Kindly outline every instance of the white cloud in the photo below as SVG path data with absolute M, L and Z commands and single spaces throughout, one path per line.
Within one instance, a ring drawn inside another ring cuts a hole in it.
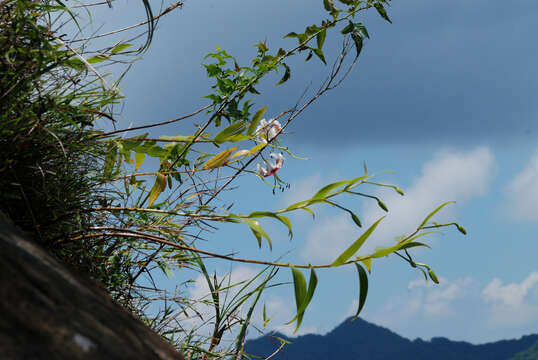
M 508 333 L 521 335 L 535 332 L 538 325 L 538 272 L 532 272 L 519 283 L 511 283 L 504 285 L 500 279 L 495 278 L 484 287 L 479 286 L 477 281 L 469 277 L 458 279 L 451 281 L 440 277 L 440 285 L 428 284 L 422 279 L 411 281 L 408 285 L 408 291 L 392 297 L 376 310 L 366 309 L 365 319 L 379 324 L 410 338 L 421 337 L 426 339 L 432 336 L 443 336 L 456 340 L 463 340 L 475 342 L 495 341 L 506 337 Z
M 290 190 L 286 192 L 283 199 L 284 203 L 284 206 L 288 206 L 294 203 L 305 200 L 310 198 L 324 185 L 322 181 L 320 173 L 317 173 L 313 175 L 296 181 L 291 182 L 291 186 Z
M 491 322 L 496 325 L 505 326 L 517 326 L 525 323 L 532 319 L 538 320 L 538 272 L 532 272 L 529 276 L 520 283 L 511 283 L 503 285 L 501 279 L 495 278 L 483 289 L 481 294 L 486 303 L 489 305 L 488 310 Z
M 432 160 L 424 164 L 422 174 L 409 187 L 403 197 L 393 191 L 380 190 L 376 193 L 390 209 L 387 215 L 361 249 L 359 253 L 364 254 L 372 251 L 376 246 L 387 245 L 393 242 L 394 238 L 412 232 L 424 217 L 444 202 L 452 200 L 459 204 L 486 193 L 489 183 L 495 172 L 495 161 L 491 151 L 483 146 L 467 152 L 445 150 L 436 154 Z M 314 225 L 307 238 L 302 256 L 310 261 L 332 261 L 356 239 L 364 231 L 357 228 L 348 215 L 344 213 L 334 216 L 328 217 Z M 378 206 L 376 201 L 367 201 L 359 215 L 362 219 L 365 227 L 369 226 L 385 213 Z M 454 206 L 448 206 L 436 215 L 434 219 L 439 222 L 455 220 Z
M 315 222 L 309 233 L 302 252 L 301 256 L 305 259 L 311 262 L 330 262 L 335 260 L 361 233 L 360 229 L 352 222 L 347 214 L 339 214 L 332 216 L 328 216 L 319 221 Z
M 495 277 L 485 288 L 482 293 L 483 297 L 488 301 L 510 307 L 516 308 L 522 305 L 524 299 L 533 289 L 538 288 L 538 272 L 532 272 L 525 280 L 520 283 L 511 283 L 503 286 L 501 280 Z
M 405 190 L 405 196 L 401 196 L 394 192 L 379 191 L 378 195 L 385 203 L 390 210 L 386 218 L 380 225 L 366 244 L 365 250 L 372 250 L 375 246 L 390 244 L 396 236 L 400 236 L 414 231 L 427 214 L 446 201 L 456 201 L 459 205 L 475 197 L 483 195 L 487 192 L 489 183 L 493 176 L 496 168 L 494 156 L 488 148 L 480 147 L 468 152 L 458 151 L 441 151 L 435 155 L 433 159 L 424 164 L 421 175 Z M 371 224 L 383 214 L 378 207 L 376 202 L 366 202 L 362 212 L 365 216 L 365 223 Z M 455 221 L 455 205 L 449 205 L 435 215 L 434 219 L 438 222 Z
M 538 220 L 538 213 L 535 208 L 538 201 L 538 153 L 536 153 L 529 161 L 526 167 L 509 182 L 505 189 L 505 192 L 508 198 L 508 202 L 506 205 L 507 212 L 514 217 L 526 220 Z

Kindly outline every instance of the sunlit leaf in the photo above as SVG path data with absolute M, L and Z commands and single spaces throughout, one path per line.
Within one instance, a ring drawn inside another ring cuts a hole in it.
M 349 247 L 330 265 L 333 266 L 338 266 L 343 264 L 356 253 L 368 238 L 375 229 L 380 222 L 384 217 L 382 217 L 373 224 Z
M 451 203 L 454 203 L 454 201 L 448 201 L 442 204 L 429 214 L 422 222 L 419 226 L 418 228 L 421 228 L 427 223 L 429 219 L 445 206 Z
M 158 173 L 156 177 L 156 180 L 150 192 L 148 203 L 148 207 L 151 207 L 160 194 L 163 192 L 166 187 L 167 182 L 167 178 L 164 174 Z
M 221 131 L 215 136 L 214 141 L 217 143 L 222 143 L 229 140 L 228 139 L 228 138 L 239 133 L 243 130 L 245 125 L 245 121 L 238 121 L 233 123 Z
M 111 54 L 116 54 L 132 46 L 132 44 L 126 43 L 116 45 L 111 51 Z
M 348 182 L 350 181 L 346 180 L 345 181 L 341 181 L 329 184 L 320 189 L 312 198 L 312 200 L 320 199 L 324 199 L 329 195 L 331 191 L 341 186 L 350 183 Z
M 234 148 L 227 149 L 214 156 L 207 161 L 204 165 L 203 168 L 204 170 L 217 168 L 224 165 L 228 162 L 229 158 L 233 152 L 238 148 L 236 147 L 232 147 Z
M 288 231 L 288 235 L 291 239 L 293 235 L 292 230 L 292 226 L 290 221 L 287 217 L 282 215 L 278 215 L 275 213 L 267 211 L 256 211 L 258 212 L 253 212 L 247 216 L 250 218 L 269 217 L 276 219 L 282 223 L 287 227 Z
M 267 241 L 270 249 L 272 249 L 272 243 L 270 238 L 265 231 L 260 225 L 258 221 L 257 220 L 247 219 L 242 220 L 249 226 L 252 232 L 255 236 L 258 242 L 258 245 L 261 249 L 262 242 L 262 238 L 266 238 Z
M 370 258 L 366 258 L 368 259 L 361 260 L 361 261 L 365 266 L 370 274 L 371 272 L 371 267 L 372 259 Z
M 140 167 L 144 160 L 146 156 L 146 154 L 144 153 L 139 152 L 135 153 L 135 170 L 138 170 L 139 166 Z
M 250 123 L 247 133 L 248 135 L 252 135 L 254 134 L 259 123 L 265 113 L 267 109 L 267 107 L 265 106 L 256 111 Z

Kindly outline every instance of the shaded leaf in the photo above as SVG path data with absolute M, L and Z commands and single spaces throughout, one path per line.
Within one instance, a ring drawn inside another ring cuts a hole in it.
M 291 74 L 291 70 L 287 64 L 283 63 L 282 62 L 282 66 L 285 68 L 285 72 L 283 76 L 280 80 L 276 85 L 280 85 L 284 83 L 290 78 Z
M 365 303 L 368 291 L 368 278 L 365 270 L 357 263 L 355 263 L 359 276 L 359 286 L 360 290 L 359 295 L 359 300 L 358 309 L 354 317 L 354 319 L 358 317 Z
M 392 24 L 392 22 L 388 16 L 386 9 L 385 9 L 381 3 L 377 2 L 374 5 L 374 6 L 381 17 L 387 21 Z

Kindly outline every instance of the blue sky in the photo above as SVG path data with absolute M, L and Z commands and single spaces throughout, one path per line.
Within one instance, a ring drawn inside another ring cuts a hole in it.
M 393 170 L 378 179 L 399 185 L 407 195 L 403 198 L 389 190 L 368 189 L 379 193 L 390 212 L 366 246 L 367 250 L 413 230 L 427 213 L 446 200 L 457 201 L 438 218 L 458 221 L 469 231 L 466 237 L 451 229 L 428 239 L 434 249 L 416 251 L 417 259 L 432 265 L 441 280 L 441 285 L 426 284 L 418 273 L 394 256 L 373 263 L 369 296 L 362 317 L 410 338 L 441 336 L 478 343 L 538 332 L 538 210 L 538 143 L 537 110 L 538 78 L 535 68 L 538 58 L 535 42 L 537 2 L 521 0 L 510 3 L 488 0 L 440 2 L 414 0 L 393 2 L 389 12 L 394 24 L 385 23 L 374 12 L 361 17 L 371 36 L 353 73 L 342 86 L 320 99 L 289 127 L 281 139 L 295 153 L 311 160 L 301 161 L 288 158 L 278 174 L 292 185 L 288 191 L 273 195 L 270 188 L 253 176 L 240 179 L 240 188 L 222 200 L 234 200 L 236 211 L 275 209 L 312 195 L 321 186 L 335 180 L 352 178 L 361 174 L 364 160 L 370 172 Z M 324 15 L 322 1 L 269 2 L 238 0 L 186 1 L 182 9 L 161 20 L 150 51 L 134 67 L 121 86 L 126 98 L 121 118 L 124 127 L 132 122 L 135 126 L 175 118 L 205 104 L 210 85 L 200 64 L 205 54 L 220 46 L 236 57 L 241 66 L 256 54 L 252 45 L 265 38 L 271 49 L 295 44 L 282 35 L 319 21 Z M 290 243 L 283 228 L 270 222 L 263 224 L 274 240 L 273 252 L 258 249 L 247 228 L 226 226 L 208 237 L 208 248 L 222 252 L 239 251 L 241 256 L 273 259 L 290 251 L 286 262 L 330 262 L 360 234 L 346 215 L 322 208 L 314 222 L 307 216 L 293 216 L 295 236 Z M 306 315 L 301 332 L 326 333 L 353 312 L 358 291 L 355 270 L 351 268 L 319 272 L 320 284 Z M 279 77 L 267 79 L 259 87 L 263 94 L 255 99 L 257 106 L 268 106 L 269 117 L 291 106 L 309 83 L 315 88 L 329 70 L 314 59 L 306 64 L 299 58 L 293 62 L 292 81 L 281 87 L 273 86 Z M 291 329 L 279 327 L 294 316 L 292 286 L 269 292 L 264 300 L 273 325 L 286 332 Z M 115 19 L 102 28 L 121 26 L 143 16 L 142 8 L 119 0 L 113 10 L 101 9 L 104 19 Z M 356 210 L 367 226 L 384 214 L 374 203 L 350 199 L 347 203 Z M 155 130 L 155 136 L 192 132 L 192 123 Z M 233 265 L 232 272 L 235 279 L 243 279 L 258 270 L 253 266 Z M 327 54 L 337 54 L 340 38 L 328 36 Z M 210 264 L 221 274 L 229 270 L 231 265 L 218 261 Z M 204 292 L 200 283 L 191 290 L 194 295 Z M 281 280 L 292 280 L 288 271 L 281 271 Z

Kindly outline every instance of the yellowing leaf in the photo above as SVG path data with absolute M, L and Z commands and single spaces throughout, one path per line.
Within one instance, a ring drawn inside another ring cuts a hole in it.
M 239 150 L 230 157 L 230 160 L 235 158 L 238 157 L 242 157 L 246 156 L 250 154 L 250 151 L 248 150 Z
M 158 173 L 156 177 L 156 180 L 152 189 L 151 188 L 149 199 L 148 206 L 152 206 L 152 205 L 158 197 L 164 190 L 167 184 L 167 178 L 164 174 Z
M 135 170 L 138 170 L 139 166 L 140 167 L 144 160 L 146 156 L 146 154 L 144 153 L 137 153 L 139 152 L 135 153 Z
M 371 272 L 371 265 L 372 259 L 370 258 L 366 258 L 368 259 L 361 260 L 361 261 L 365 266 L 370 274 Z
M 204 165 L 203 168 L 205 170 L 217 168 L 226 164 L 229 160 L 230 156 L 237 148 L 238 147 L 235 147 L 225 150 L 209 159 Z

